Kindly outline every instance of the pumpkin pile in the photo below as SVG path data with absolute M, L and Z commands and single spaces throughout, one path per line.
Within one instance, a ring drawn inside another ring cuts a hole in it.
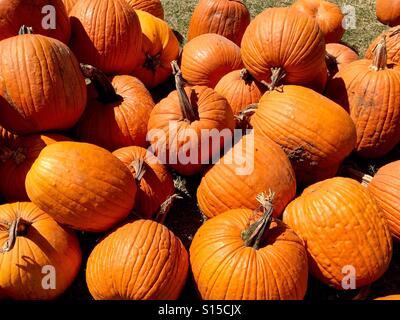
M 196 299 L 217 300 L 305 300 L 313 285 L 340 292 L 350 290 L 358 296 L 388 272 L 400 234 L 400 91 L 399 8 L 393 4 L 393 14 L 387 15 L 387 1 L 377 1 L 377 19 L 393 27 L 374 40 L 364 59 L 341 41 L 345 32 L 342 22 L 345 17 L 337 5 L 323 0 L 297 0 L 289 7 L 267 8 L 252 20 L 243 0 L 199 0 L 189 23 L 186 42 L 169 26 L 160 0 L 12 0 L 0 4 L 0 298 L 5 299 L 43 300 L 61 298 L 71 292 L 100 300 L 174 300 L 189 292 Z M 362 173 L 368 161 L 380 161 L 380 168 L 374 176 Z M 42 7 L 54 8 L 55 17 L 45 16 L 50 27 L 44 29 Z M 386 292 L 385 297 L 374 296 L 377 300 L 395 297 L 396 292 Z M 58 27 L 50 28 L 53 17 Z

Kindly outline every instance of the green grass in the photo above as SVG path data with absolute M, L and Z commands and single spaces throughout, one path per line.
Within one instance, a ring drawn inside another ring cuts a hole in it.
M 356 28 L 346 31 L 343 41 L 353 47 L 362 55 L 363 55 L 370 42 L 379 34 L 383 31 L 386 27 L 376 20 L 375 11 L 375 0 L 346 0 L 332 1 L 340 5 L 349 5 L 355 7 L 356 19 Z M 178 31 L 185 37 L 187 30 L 191 15 L 199 0 L 161 0 L 165 9 L 166 19 L 174 29 Z M 289 0 L 278 1 L 268 0 L 244 0 L 253 17 L 268 7 L 287 6 L 294 2 Z

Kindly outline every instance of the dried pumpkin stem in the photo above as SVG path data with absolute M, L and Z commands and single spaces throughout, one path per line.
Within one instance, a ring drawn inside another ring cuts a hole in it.
M 161 224 L 164 224 L 166 218 L 168 213 L 171 208 L 173 204 L 175 199 L 181 199 L 183 198 L 176 194 L 174 194 L 168 198 L 167 199 L 167 200 L 162 203 L 159 210 L 155 216 L 155 221 Z
M 31 27 L 29 27 L 25 25 L 23 25 L 19 30 L 18 34 L 21 35 L 29 34 L 33 34 L 33 28 Z
M 344 168 L 343 169 L 344 173 L 350 177 L 358 181 L 365 187 L 367 187 L 371 182 L 373 178 L 372 176 L 364 173 L 360 171 L 350 167 L 346 167 Z
M 18 236 L 22 236 L 26 234 L 29 224 L 29 223 L 20 218 L 17 218 L 17 219 L 8 224 L 7 224 L 9 235 L 8 239 L 4 244 L 2 248 L 0 248 L 0 254 L 8 252 L 12 250 L 16 242 L 16 240 Z
M 254 103 L 249 105 L 239 112 L 239 114 L 235 115 L 234 116 L 234 117 L 237 122 L 239 127 L 243 129 L 247 129 L 251 127 L 250 123 L 250 119 L 252 116 L 256 111 L 258 107 L 258 103 Z
M 155 73 L 158 67 L 160 67 L 161 63 L 160 57 L 161 59 L 161 55 L 160 53 L 154 56 L 151 56 L 151 55 L 147 53 L 146 56 L 145 61 L 143 65 L 144 68 L 149 70 Z
M 373 64 L 372 62 L 371 68 L 376 71 L 383 70 L 387 69 L 387 52 L 386 41 L 386 37 L 387 36 L 383 35 L 380 41 L 375 48 L 374 51 Z
M 0 146 L 0 161 L 4 162 L 9 160 L 11 159 L 18 165 L 22 164 L 26 159 L 26 155 L 24 153 L 24 149 L 20 147 L 15 150 L 11 150 L 11 149 L 5 146 Z
M 140 158 L 133 161 L 130 166 L 132 167 L 135 172 L 135 177 L 136 181 L 140 182 L 146 172 L 146 164 L 144 160 L 145 159 Z
M 262 81 L 260 82 L 267 87 L 269 91 L 272 91 L 277 87 L 281 86 L 282 82 L 281 84 L 282 80 L 286 77 L 286 74 L 283 68 L 281 67 L 272 67 L 271 70 L 271 82 L 269 83 Z

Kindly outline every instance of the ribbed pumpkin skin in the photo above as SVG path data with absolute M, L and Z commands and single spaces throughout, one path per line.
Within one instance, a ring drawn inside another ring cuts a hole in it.
M 350 48 L 346 46 L 339 43 L 328 43 L 326 46 L 326 50 L 328 54 L 335 58 L 334 65 L 330 67 L 328 64 L 328 68 L 330 72 L 330 76 L 334 76 L 337 72 L 347 67 L 350 63 L 355 61 L 359 59 L 358 54 Z
M 202 163 L 202 157 L 206 157 L 206 160 L 219 156 L 220 152 L 224 145 L 224 138 L 217 144 L 209 143 L 210 148 L 206 150 L 204 146 L 206 139 L 211 141 L 206 137 L 202 138 L 202 130 L 210 130 L 215 129 L 222 134 L 224 129 L 232 138 L 232 132 L 235 126 L 233 114 L 227 100 L 213 90 L 204 86 L 185 87 L 186 93 L 198 117 L 196 121 L 190 123 L 183 120 L 183 116 L 177 91 L 173 91 L 156 105 L 151 114 L 148 124 L 148 137 L 156 155 L 166 160 L 168 165 L 175 169 L 180 174 L 189 176 L 197 173 L 201 171 L 205 164 Z M 193 155 L 194 159 L 188 163 L 182 163 L 185 161 L 180 161 L 189 151 L 198 149 L 197 155 Z M 164 138 L 158 137 L 158 129 L 165 133 L 166 145 L 164 143 Z M 208 151 L 208 159 L 204 153 Z M 191 136 L 192 132 L 196 137 Z
M 29 202 L 6 204 L 0 206 L 0 221 L 10 223 L 19 218 L 31 224 L 27 228 L 27 234 L 23 236 L 18 236 L 14 247 L 8 253 L 0 253 L 0 292 L 0 296 L 20 300 L 45 300 L 54 299 L 63 293 L 72 283 L 79 270 L 81 262 L 81 253 L 79 243 L 75 235 L 70 231 L 62 227 L 47 214 L 39 209 L 33 204 Z M 42 282 L 47 273 L 42 273 L 42 268 L 49 265 L 54 267 L 56 272 L 56 288 L 49 290 L 42 287 Z M 1 248 L 8 239 L 8 231 L 2 228 L 0 232 L 0 240 Z
M 388 296 L 382 297 L 374 299 L 375 300 L 392 300 L 392 301 L 396 300 L 400 300 L 400 295 L 390 295 Z
M 186 281 L 188 269 L 188 254 L 181 242 L 173 233 L 164 226 L 151 220 L 139 220 L 127 224 L 117 229 L 104 238 L 95 248 L 90 255 L 87 263 L 86 274 L 86 280 L 90 292 L 96 300 L 174 300 L 178 298 Z
M 297 180 L 300 184 L 308 185 L 321 180 L 333 177 L 336 173 L 341 163 L 354 149 L 356 140 L 356 131 L 353 122 L 345 110 L 332 101 L 309 89 L 298 86 L 287 85 L 280 90 L 266 93 L 261 99 L 256 112 L 251 119 L 251 123 L 256 133 L 271 138 L 285 151 L 291 161 L 296 173 Z
M 126 0 L 126 2 L 136 10 L 141 10 L 149 13 L 160 19 L 164 19 L 164 10 L 162 4 L 160 0 Z
M 209 33 L 213 33 L 221 35 L 227 38 L 240 46 L 243 35 L 250 22 L 250 13 L 243 1 L 239 0 L 200 0 L 196 6 L 190 21 L 188 32 L 188 39 L 189 41 L 199 35 Z
M 148 143 L 146 140 L 147 129 L 147 125 L 151 112 L 154 107 L 154 103 L 151 95 L 141 81 L 134 77 L 124 75 L 111 78 L 111 82 L 117 94 L 122 98 L 121 101 L 113 103 L 104 103 L 98 100 L 98 95 L 89 96 L 88 103 L 85 111 L 78 123 L 75 129 L 76 136 L 82 141 L 95 144 L 111 151 L 124 147 L 134 145 L 145 147 Z
M 356 126 L 357 132 L 357 139 L 356 150 L 360 156 L 368 158 L 377 158 L 383 156 L 392 150 L 400 140 L 400 67 L 391 64 L 387 70 L 374 71 L 371 68 L 372 61 L 363 59 L 352 63 L 338 73 L 329 83 L 327 89 L 327 96 L 348 110 Z
M 302 241 L 291 229 L 278 220 L 273 220 L 270 226 L 266 231 L 265 241 L 266 245 L 257 250 L 253 248 L 245 246 L 240 233 L 247 228 L 250 219 L 253 214 L 252 210 L 246 209 L 234 209 L 226 212 L 206 222 L 200 227 L 193 240 L 190 250 L 190 260 L 194 278 L 202 299 L 209 300 L 299 300 L 303 299 L 307 289 L 308 268 L 307 263 L 307 254 Z
M 335 43 L 340 41 L 345 32 L 343 25 L 344 15 L 338 5 L 327 1 L 321 0 L 298 0 L 291 6 L 300 12 L 304 13 L 316 19 L 317 22 L 321 30 L 324 35 L 326 43 Z
M 136 10 L 141 26 L 143 37 L 142 43 L 141 64 L 132 72 L 149 88 L 154 88 L 168 79 L 172 72 L 171 62 L 177 59 L 179 54 L 179 43 L 171 28 L 170 28 L 166 22 L 144 11 Z
M 208 86 L 213 89 L 222 77 L 232 71 L 243 68 L 243 64 L 241 58 L 240 47 L 223 36 L 216 34 L 203 34 L 193 39 L 186 44 L 183 50 L 182 57 L 181 68 L 184 79 L 188 81 L 192 85 Z
M 260 206 L 255 197 L 262 192 L 275 192 L 274 205 L 274 211 L 273 215 L 276 217 L 280 216 L 284 208 L 294 197 L 296 193 L 296 184 L 295 175 L 291 165 L 283 151 L 271 140 L 265 137 L 252 136 L 245 136 L 240 140 L 221 158 L 219 162 L 210 168 L 204 175 L 197 191 L 197 197 L 200 210 L 208 217 L 211 218 L 231 209 L 242 208 L 255 209 Z M 238 172 L 246 169 L 246 165 L 252 169 L 248 172 Z M 254 144 L 251 143 L 254 137 Z M 242 159 L 244 163 L 239 163 Z
M 386 39 L 387 55 L 388 61 L 398 64 L 400 63 L 400 26 L 397 26 L 384 31 L 381 35 L 374 39 L 374 40 L 368 48 L 365 54 L 366 59 L 373 59 L 373 51 L 381 39 L 383 35 L 386 35 Z
M 80 0 L 73 8 L 70 15 L 71 19 L 72 33 L 70 46 L 80 62 L 92 65 L 109 74 L 128 74 L 134 70 L 139 64 L 139 58 L 141 51 L 141 46 L 142 42 L 140 22 L 134 10 L 123 0 Z
M 39 155 L 42 149 L 48 145 L 60 141 L 66 141 L 70 140 L 69 138 L 55 134 L 48 134 L 46 135 L 38 135 L 22 136 L 13 140 L 12 142 L 6 144 L 7 151 L 1 152 L 0 150 L 0 157 L 6 156 L 0 163 L 0 176 L 2 177 L 0 183 L 0 193 L 8 202 L 21 201 L 29 201 L 25 188 L 25 182 L 26 176 L 32 165 Z M 11 151 L 13 155 L 7 156 L 6 155 L 9 151 Z
M 396 26 L 400 24 L 400 1 L 398 0 L 376 0 L 376 15 L 378 20 L 384 24 L 391 26 L 391 27 Z
M 138 191 L 136 197 L 135 209 L 139 215 L 145 218 L 150 218 L 159 210 L 161 205 L 170 197 L 174 194 L 175 189 L 172 177 L 164 165 L 160 161 L 160 160 L 147 150 L 143 148 L 134 146 L 132 147 L 127 147 L 116 150 L 113 154 L 127 166 L 135 177 L 137 173 L 133 165 L 134 161 L 143 160 L 145 164 L 145 175 L 137 182 L 138 186 Z
M 390 232 L 384 217 L 370 192 L 353 179 L 337 177 L 313 185 L 306 189 L 301 196 L 289 204 L 283 215 L 283 221 L 299 235 L 305 242 L 309 257 L 309 270 L 319 280 L 339 290 L 343 290 L 342 283 L 344 276 L 342 268 L 346 266 L 353 266 L 356 271 L 356 287 L 359 288 L 372 283 L 382 276 L 389 266 L 392 254 L 392 242 Z
M 55 129 L 68 129 L 76 123 L 84 110 L 87 98 L 87 93 L 85 80 L 80 70 L 78 62 L 68 47 L 58 40 L 40 35 L 33 35 L 28 34 L 13 37 L 0 42 L 0 72 L 2 79 L 0 86 L 0 124 L 9 131 L 19 134 L 26 134 Z
M 245 66 L 254 77 L 259 81 L 264 81 L 270 84 L 271 68 L 280 67 L 283 69 L 286 75 L 282 81 L 287 84 L 295 84 L 307 86 L 314 83 L 313 82 L 316 77 L 316 70 L 319 71 L 325 66 L 325 44 L 323 35 L 319 28 L 315 19 L 303 14 L 292 8 L 269 8 L 262 12 L 251 22 L 244 35 L 241 45 L 242 58 Z
M 0 22 L 0 40 L 12 37 L 17 35 L 20 28 L 24 25 L 32 27 L 35 34 L 39 34 L 57 39 L 67 45 L 71 34 L 71 25 L 65 8 L 61 0 L 0 0 Z M 55 8 L 56 29 L 51 28 L 47 29 L 43 28 L 42 21 L 46 23 L 50 22 L 46 17 L 50 12 L 41 13 L 44 7 L 49 5 Z
M 104 149 L 90 144 L 73 142 L 58 142 L 44 148 L 28 173 L 26 180 L 26 190 L 31 201 L 61 224 L 68 225 L 75 229 L 86 231 L 101 232 L 109 229 L 126 217 L 131 211 L 134 206 L 137 187 L 130 171 L 120 160 Z
M 400 239 L 400 161 L 396 161 L 386 165 L 379 169 L 368 186 L 369 191 L 371 192 L 385 215 L 392 233 L 395 238 Z
M 77 2 L 81 0 L 62 0 L 63 4 L 64 3 L 67 13 L 70 14 L 70 13 L 72 10 L 72 9 Z

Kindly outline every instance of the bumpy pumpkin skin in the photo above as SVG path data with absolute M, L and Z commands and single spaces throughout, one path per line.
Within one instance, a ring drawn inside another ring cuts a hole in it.
M 141 63 L 132 73 L 137 77 L 149 88 L 154 88 L 168 79 L 172 72 L 171 62 L 177 59 L 179 54 L 179 43 L 173 31 L 166 22 L 144 11 L 136 10 L 141 26 L 143 37 L 142 44 Z
M 113 154 L 125 164 L 130 170 L 136 179 L 138 187 L 135 208 L 138 214 L 145 218 L 150 218 L 159 210 L 161 205 L 170 197 L 174 194 L 175 189 L 172 177 L 165 166 L 160 162 L 161 161 L 146 149 L 139 147 L 133 146 L 131 147 L 127 147 L 116 150 Z M 135 168 L 134 162 L 140 160 L 144 161 L 144 167 L 145 173 L 139 181 L 136 177 L 137 175 Z
M 178 298 L 186 281 L 188 270 L 188 254 L 181 242 L 173 233 L 164 226 L 151 220 L 140 220 L 128 223 L 112 232 L 97 245 L 90 255 L 87 263 L 86 274 L 86 280 L 90 292 L 96 300 L 174 300 Z
M 240 140 L 213 166 L 203 175 L 201 182 L 197 191 L 197 196 L 199 208 L 209 219 L 231 209 L 238 208 L 246 208 L 254 210 L 260 206 L 255 197 L 260 193 L 271 191 L 275 192 L 274 205 L 274 216 L 279 217 L 285 207 L 294 197 L 296 193 L 296 181 L 293 169 L 288 159 L 282 150 L 271 140 L 265 137 L 249 135 L 244 137 Z M 242 164 L 237 160 L 244 158 Z
M 240 47 L 228 39 L 218 34 L 203 34 L 193 39 L 187 43 L 183 49 L 181 67 L 182 72 L 184 79 L 188 81 L 191 85 L 207 86 L 213 89 L 222 77 L 232 71 L 240 69 L 244 66 L 241 59 Z
M 328 43 L 326 46 L 326 52 L 331 56 L 327 63 L 330 76 L 332 77 L 339 71 L 347 67 L 350 63 L 355 61 L 359 59 L 358 54 L 350 48 L 342 44 L 338 43 Z
M 136 10 L 141 10 L 149 13 L 158 18 L 163 19 L 164 19 L 164 10 L 162 4 L 160 0 L 126 0 L 126 2 Z
M 250 13 L 243 1 L 239 0 L 200 0 L 196 6 L 190 21 L 188 32 L 188 39 L 189 41 L 199 35 L 209 33 L 215 33 L 223 36 L 240 46 L 243 35 L 250 22 Z
M 268 92 L 261 98 L 257 111 L 251 119 L 251 123 L 256 133 L 270 138 L 278 144 L 287 154 L 295 170 L 298 183 L 304 185 L 308 185 L 334 176 L 343 160 L 353 151 L 356 141 L 356 130 L 353 122 L 345 110 L 335 103 L 310 89 L 297 86 L 288 85 L 279 90 Z
M 98 99 L 98 95 L 95 93 L 89 97 L 87 106 L 75 129 L 76 136 L 79 140 L 100 146 L 108 150 L 113 151 L 119 148 L 133 145 L 145 147 L 148 143 L 146 140 L 147 129 L 147 125 L 151 112 L 154 107 L 154 103 L 151 95 L 141 81 L 134 77 L 123 75 L 111 78 L 111 82 L 118 96 L 120 96 L 121 100 L 113 103 L 105 103 Z
M 398 0 L 376 0 L 376 15 L 378 20 L 384 24 L 388 25 L 392 27 L 396 26 L 400 24 L 400 1 Z
M 60 141 L 68 141 L 70 139 L 61 135 L 55 134 L 49 134 L 45 135 L 38 135 L 22 136 L 14 139 L 0 148 L 0 174 L 2 178 L 0 182 L 0 194 L 7 202 L 24 201 L 29 201 L 25 187 L 25 182 L 26 176 L 32 165 L 39 155 L 42 149 L 48 145 Z
M 248 227 L 249 220 L 253 214 L 252 210 L 246 209 L 233 209 L 205 222 L 200 228 L 194 238 L 190 248 L 190 260 L 195 282 L 202 299 L 211 300 L 297 300 L 303 299 L 307 289 L 308 268 L 307 263 L 307 254 L 302 241 L 295 233 L 279 220 L 273 220 L 270 226 L 266 231 L 266 245 L 257 250 L 251 247 L 246 247 L 240 233 Z
M 139 60 L 142 42 L 140 22 L 134 10 L 123 0 L 80 0 L 73 8 L 70 15 L 71 19 L 72 33 L 70 46 L 80 62 L 92 65 L 98 68 L 108 74 L 130 74 L 139 64 Z
M 347 273 L 343 268 L 347 266 L 353 266 L 356 271 L 356 287 L 360 288 L 372 283 L 382 276 L 389 266 L 392 254 L 392 239 L 385 219 L 371 193 L 356 181 L 352 179 L 337 177 L 313 185 L 306 189 L 301 196 L 288 205 L 283 215 L 283 221 L 299 235 L 305 242 L 309 257 L 309 270 L 319 280 L 339 290 L 343 290 L 342 281 Z
M 26 190 L 31 201 L 61 224 L 68 225 L 75 229 L 92 232 L 101 232 L 109 229 L 128 216 L 134 206 L 137 187 L 130 171 L 120 160 L 104 149 L 90 144 L 73 142 L 57 142 L 44 148 L 28 173 L 26 180 Z
M 380 36 L 376 37 L 366 51 L 365 56 L 366 59 L 373 59 L 373 52 L 375 48 L 384 35 L 386 35 L 386 39 L 387 55 L 388 61 L 398 64 L 400 63 L 400 26 L 397 26 L 384 31 Z
M 79 243 L 74 233 L 61 226 L 47 214 L 28 201 L 18 203 L 0 205 L 0 222 L 11 223 L 19 217 L 28 223 L 26 234 L 22 236 L 17 236 L 16 242 L 11 251 L 0 254 L 0 294 L 4 298 L 9 298 L 19 300 L 45 300 L 54 299 L 61 295 L 72 283 L 79 270 L 81 262 L 81 253 Z M 55 267 L 56 285 L 54 289 L 43 289 L 42 282 L 48 272 L 44 266 L 51 266 Z M 0 232 L 0 240 L 1 248 L 8 239 L 8 231 L 2 228 Z M 43 274 L 42 269 L 47 272 Z
M 58 129 L 68 129 L 74 125 L 83 113 L 87 99 L 87 92 L 85 80 L 80 70 L 78 62 L 69 48 L 60 41 L 40 35 L 27 34 L 13 37 L 0 42 L 0 72 L 2 80 L 0 84 L 0 124 L 9 131 L 19 134 L 26 134 Z
M 72 9 L 74 6 L 79 0 L 62 0 L 62 2 L 64 3 L 68 16 L 72 10 Z
M 369 191 L 372 193 L 378 204 L 383 211 L 388 222 L 392 234 L 396 239 L 400 240 L 400 161 L 396 161 L 386 165 L 379 169 L 368 186 Z
M 20 28 L 24 25 L 32 27 L 35 34 L 39 34 L 57 39 L 65 44 L 68 44 L 71 32 L 71 27 L 67 12 L 63 4 L 62 0 L 0 0 L 0 22 L 0 40 L 12 37 L 17 35 Z M 51 12 L 42 13 L 42 11 L 45 6 L 52 6 L 55 8 L 56 20 L 56 28 L 45 29 L 42 25 L 42 21 L 46 24 L 50 22 L 47 16 Z

